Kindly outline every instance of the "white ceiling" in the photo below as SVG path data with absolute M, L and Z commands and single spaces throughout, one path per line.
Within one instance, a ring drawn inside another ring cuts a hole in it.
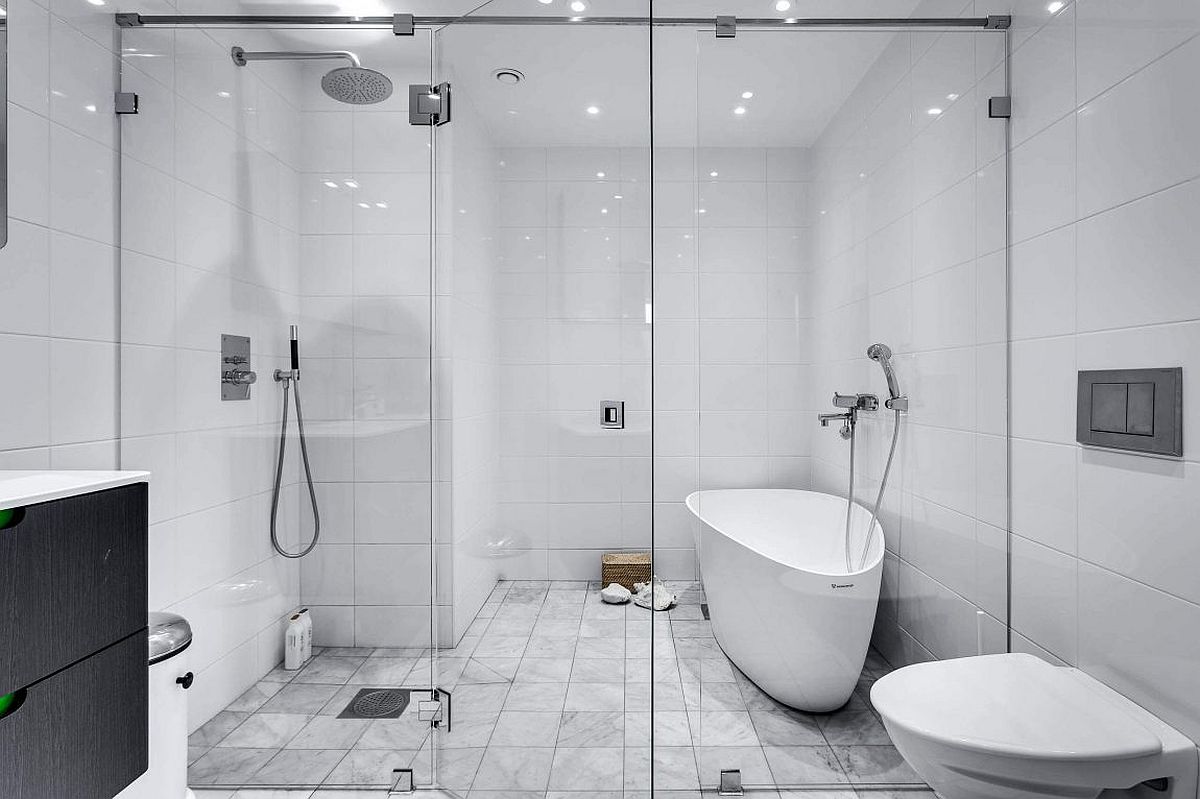
M 439 62 L 434 74 L 454 78 L 459 113 L 469 110 L 482 116 L 497 143 L 508 146 L 646 146 L 649 142 L 649 86 L 651 40 L 645 27 L 451 25 L 435 34 Z M 653 33 L 654 135 L 658 146 L 810 146 L 894 34 L 883 31 L 835 31 L 808 29 L 740 31 L 734 40 L 716 40 L 711 30 L 657 27 Z M 482 15 L 563 15 L 565 0 L 496 0 L 480 5 L 480 0 L 179 0 L 182 13 L 331 14 L 388 14 L 400 11 L 444 15 L 475 12 Z M 368 66 L 406 72 L 397 82 L 408 82 L 416 65 L 426 63 L 428 39 L 397 39 L 388 32 L 359 30 L 282 31 L 282 46 L 356 50 Z M 918 0 L 798 0 L 788 14 L 803 16 L 909 16 Z M 718 11 L 743 16 L 784 16 L 774 10 L 774 0 L 654 0 L 655 16 L 712 16 Z M 646 15 L 647 0 L 588 0 L 588 15 Z M 499 68 L 518 68 L 527 78 L 517 86 L 503 85 L 491 76 Z M 740 98 L 746 90 L 755 92 L 749 101 Z M 587 107 L 596 106 L 601 113 L 589 116 Z M 747 110 L 740 116 L 733 112 L 739 104 Z

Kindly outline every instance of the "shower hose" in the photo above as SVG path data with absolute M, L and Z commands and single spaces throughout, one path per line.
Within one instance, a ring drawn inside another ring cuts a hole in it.
M 901 410 L 895 410 L 892 436 L 888 456 L 879 489 L 867 529 L 867 533 L 863 548 L 857 567 L 854 566 L 851 551 L 851 522 L 854 504 L 854 481 L 855 437 L 852 430 L 850 441 L 850 471 L 847 512 L 845 530 L 846 567 L 848 572 L 861 571 L 864 566 L 875 535 L 875 526 L 894 459 L 901 420 Z
M 320 536 L 320 521 L 317 501 L 307 449 L 298 381 L 289 376 L 279 378 L 283 384 L 283 408 L 277 465 L 272 500 L 270 527 L 270 536 L 273 549 L 284 557 L 293 559 L 301 558 L 308 554 L 315 548 Z M 279 542 L 277 531 L 277 519 L 286 449 L 288 413 L 289 409 L 289 387 L 294 390 L 299 443 L 312 509 L 314 524 L 312 541 L 300 551 L 296 553 L 287 552 Z

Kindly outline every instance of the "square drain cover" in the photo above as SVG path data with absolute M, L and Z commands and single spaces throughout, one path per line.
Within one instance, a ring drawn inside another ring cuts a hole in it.
M 410 703 L 410 690 L 401 688 L 362 688 L 336 717 L 342 719 L 398 719 Z

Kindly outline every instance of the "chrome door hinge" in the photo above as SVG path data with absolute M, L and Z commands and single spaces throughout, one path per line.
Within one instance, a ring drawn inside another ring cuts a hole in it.
M 438 126 L 448 123 L 450 119 L 451 87 L 449 83 L 442 83 L 436 86 L 421 84 L 409 85 L 409 108 L 410 124 L 420 126 Z
M 723 796 L 744 796 L 741 773 L 739 769 L 721 770 L 718 795 Z
M 139 97 L 136 93 L 130 92 L 119 92 L 115 94 L 114 107 L 115 113 L 119 115 L 135 115 L 139 113 Z
M 988 109 L 988 114 L 989 118 L 1000 119 L 1010 119 L 1012 114 L 1012 100 L 1011 96 L 996 96 L 989 98 Z
M 430 723 L 431 727 L 438 728 L 444 727 L 447 732 L 452 730 L 451 715 L 451 693 L 442 689 L 433 689 L 430 693 L 430 699 L 418 701 L 418 720 Z
M 722 16 L 715 17 L 716 34 L 716 38 L 735 38 L 737 31 L 736 16 Z

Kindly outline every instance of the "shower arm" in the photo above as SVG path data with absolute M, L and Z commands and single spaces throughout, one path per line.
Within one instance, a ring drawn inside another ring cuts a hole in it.
M 236 66 L 246 66 L 249 61 L 306 61 L 329 60 L 348 60 L 355 68 L 361 68 L 361 62 L 355 53 L 345 51 L 248 51 L 236 46 L 231 49 L 231 57 Z

